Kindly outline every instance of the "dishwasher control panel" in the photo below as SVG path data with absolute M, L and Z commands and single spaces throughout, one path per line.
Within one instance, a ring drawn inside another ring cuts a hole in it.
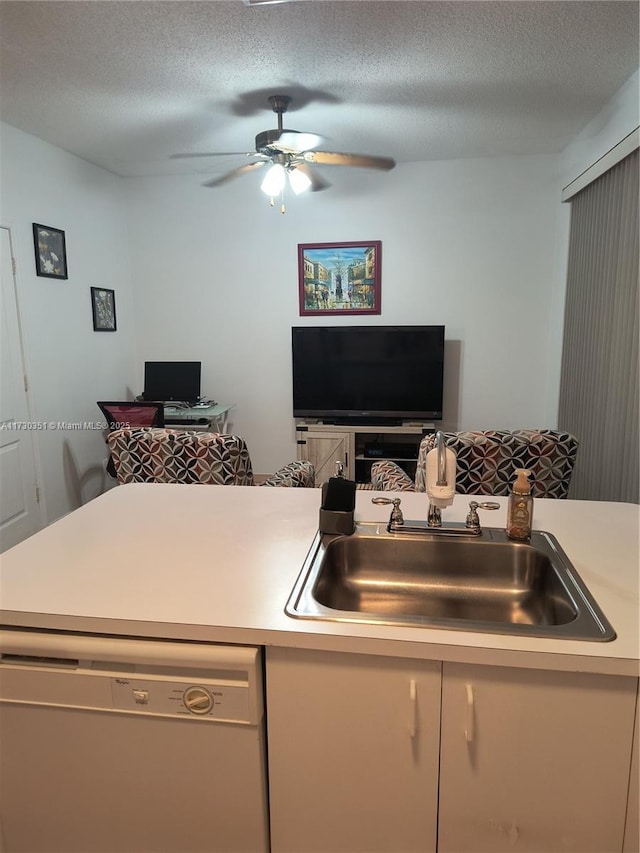
M 111 677 L 111 688 L 114 710 L 126 711 L 148 715 L 187 717 L 222 721 L 250 723 L 249 695 L 247 686 L 207 680 L 183 682 L 140 678 L 135 677 Z
M 0 704 L 23 704 L 173 718 L 251 725 L 258 725 L 264 716 L 261 650 L 255 647 L 227 646 L 206 643 L 174 642 L 40 632 L 0 630 Z

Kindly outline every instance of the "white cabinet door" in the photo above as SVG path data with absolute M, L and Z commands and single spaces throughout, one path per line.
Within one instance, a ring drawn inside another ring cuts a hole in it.
M 416 853 L 435 851 L 441 669 L 439 663 L 367 656 L 267 648 L 267 707 L 272 853 Z
M 353 479 L 354 473 L 354 437 L 353 432 L 316 431 L 312 430 L 305 431 L 301 430 L 297 432 L 297 459 L 310 461 L 315 469 L 315 481 L 318 486 L 336 474 L 336 462 L 341 461 L 344 467 L 344 474 L 348 479 Z
M 438 853 L 498 853 L 502 851 L 605 853 L 622 850 L 637 680 L 632 678 L 452 664 L 443 664 L 442 724 Z

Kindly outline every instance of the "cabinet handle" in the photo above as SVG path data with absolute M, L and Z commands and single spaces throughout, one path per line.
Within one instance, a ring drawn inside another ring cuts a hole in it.
M 466 714 L 465 737 L 466 742 L 469 744 L 473 742 L 475 737 L 474 700 L 473 688 L 471 684 L 466 684 Z
M 416 680 L 412 678 L 409 683 L 409 733 L 411 740 L 416 737 L 418 725 L 417 714 L 417 693 Z

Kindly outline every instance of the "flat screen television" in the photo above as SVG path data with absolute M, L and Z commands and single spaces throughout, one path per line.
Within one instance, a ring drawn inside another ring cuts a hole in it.
M 405 420 L 441 420 L 443 405 L 444 326 L 376 326 L 292 327 L 293 417 L 315 418 L 338 424 L 397 424 Z
M 144 387 L 143 396 L 144 400 L 148 400 L 168 402 L 172 401 L 194 403 L 199 400 L 201 391 L 201 362 L 187 361 L 174 362 L 146 361 L 144 368 Z

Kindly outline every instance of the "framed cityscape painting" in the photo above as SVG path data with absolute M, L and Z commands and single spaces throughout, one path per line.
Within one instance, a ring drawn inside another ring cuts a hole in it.
M 359 242 L 298 244 L 299 290 L 300 316 L 310 316 L 330 314 L 339 315 L 381 314 L 381 241 Z

